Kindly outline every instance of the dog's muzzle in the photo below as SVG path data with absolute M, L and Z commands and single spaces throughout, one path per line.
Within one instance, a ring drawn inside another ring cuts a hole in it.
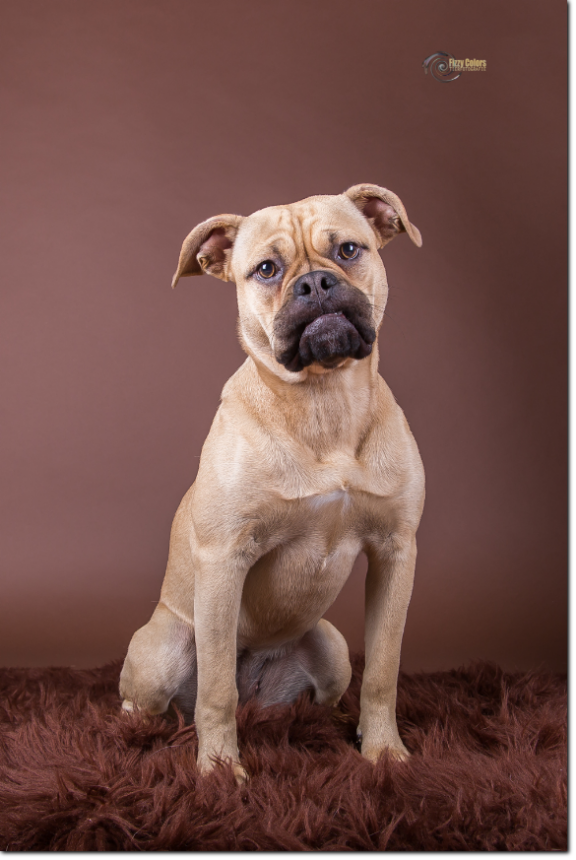
M 316 361 L 326 368 L 333 368 L 346 358 L 362 359 L 371 353 L 376 334 L 373 322 L 371 305 L 364 293 L 339 278 L 332 271 L 318 270 L 301 276 L 294 284 L 291 295 L 278 313 L 274 325 L 276 360 L 290 371 L 297 372 Z

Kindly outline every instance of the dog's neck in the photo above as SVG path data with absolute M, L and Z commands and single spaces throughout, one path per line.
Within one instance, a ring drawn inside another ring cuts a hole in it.
M 352 454 L 358 450 L 373 419 L 375 400 L 374 394 L 378 381 L 378 349 L 376 343 L 370 356 L 360 361 L 352 360 L 344 366 L 325 373 L 308 372 L 305 379 L 292 383 L 282 379 L 256 358 L 250 356 L 244 367 L 258 387 L 262 406 L 266 404 L 267 425 L 273 415 L 274 430 L 280 433 L 287 431 L 291 438 L 310 449 L 319 460 L 329 455 L 333 449 L 347 450 Z

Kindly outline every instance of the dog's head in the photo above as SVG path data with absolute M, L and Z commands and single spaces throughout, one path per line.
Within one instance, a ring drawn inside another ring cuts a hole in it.
M 341 195 L 311 197 L 291 205 L 268 207 L 247 217 L 221 214 L 199 224 L 185 239 L 172 286 L 182 277 L 206 273 L 237 284 L 240 337 L 246 351 L 288 381 L 300 381 L 310 372 L 326 372 L 370 355 L 384 312 L 388 290 L 385 270 L 377 250 L 401 232 L 406 232 L 417 246 L 423 244 L 419 231 L 409 220 L 403 204 L 395 194 L 379 186 L 363 184 L 351 188 Z

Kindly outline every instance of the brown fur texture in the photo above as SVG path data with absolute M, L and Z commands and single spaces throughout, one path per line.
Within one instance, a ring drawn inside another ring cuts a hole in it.
M 5 850 L 487 850 L 566 850 L 566 682 L 563 676 L 544 674 L 508 674 L 489 663 L 435 674 L 400 675 L 398 694 L 398 728 L 413 757 L 403 764 L 384 758 L 375 766 L 360 756 L 353 746 L 358 719 L 362 656 L 355 656 L 353 680 L 338 709 L 316 705 L 302 696 L 296 704 L 259 709 L 252 701 L 240 707 L 237 716 L 243 758 L 253 778 L 245 785 L 237 786 L 229 769 L 219 767 L 205 777 L 199 776 L 195 760 L 197 734 L 180 719 L 156 716 L 145 722 L 140 715 L 120 715 L 117 688 L 120 663 L 93 670 L 57 669 L 0 669 L 0 849 Z

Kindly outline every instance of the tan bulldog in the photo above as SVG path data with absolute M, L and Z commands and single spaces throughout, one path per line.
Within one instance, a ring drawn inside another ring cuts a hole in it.
M 239 761 L 235 713 L 238 702 L 254 697 L 263 705 L 291 701 L 308 689 L 316 702 L 335 705 L 349 685 L 351 670 L 346 640 L 323 616 L 338 595 L 362 550 L 368 556 L 365 633 L 366 664 L 362 681 L 359 732 L 362 754 L 374 763 L 384 751 L 401 760 L 409 755 L 398 733 L 395 710 L 401 642 L 413 584 L 417 530 L 424 503 L 424 472 L 417 446 L 402 411 L 378 371 L 377 337 L 387 299 L 387 278 L 378 250 L 404 230 L 418 247 L 422 240 L 398 196 L 380 186 L 361 184 L 340 195 L 311 197 L 296 203 L 265 208 L 249 216 L 219 215 L 199 224 L 184 241 L 173 285 L 183 276 L 209 274 L 237 285 L 240 341 L 248 357 L 224 387 L 220 405 L 203 449 L 196 481 L 181 502 L 172 525 L 168 563 L 159 601 L 150 621 L 133 635 L 119 682 L 124 709 L 159 715 L 174 701 L 195 721 L 199 740 L 198 766 L 206 774 L 218 760 L 230 763 L 239 782 L 247 776 Z

